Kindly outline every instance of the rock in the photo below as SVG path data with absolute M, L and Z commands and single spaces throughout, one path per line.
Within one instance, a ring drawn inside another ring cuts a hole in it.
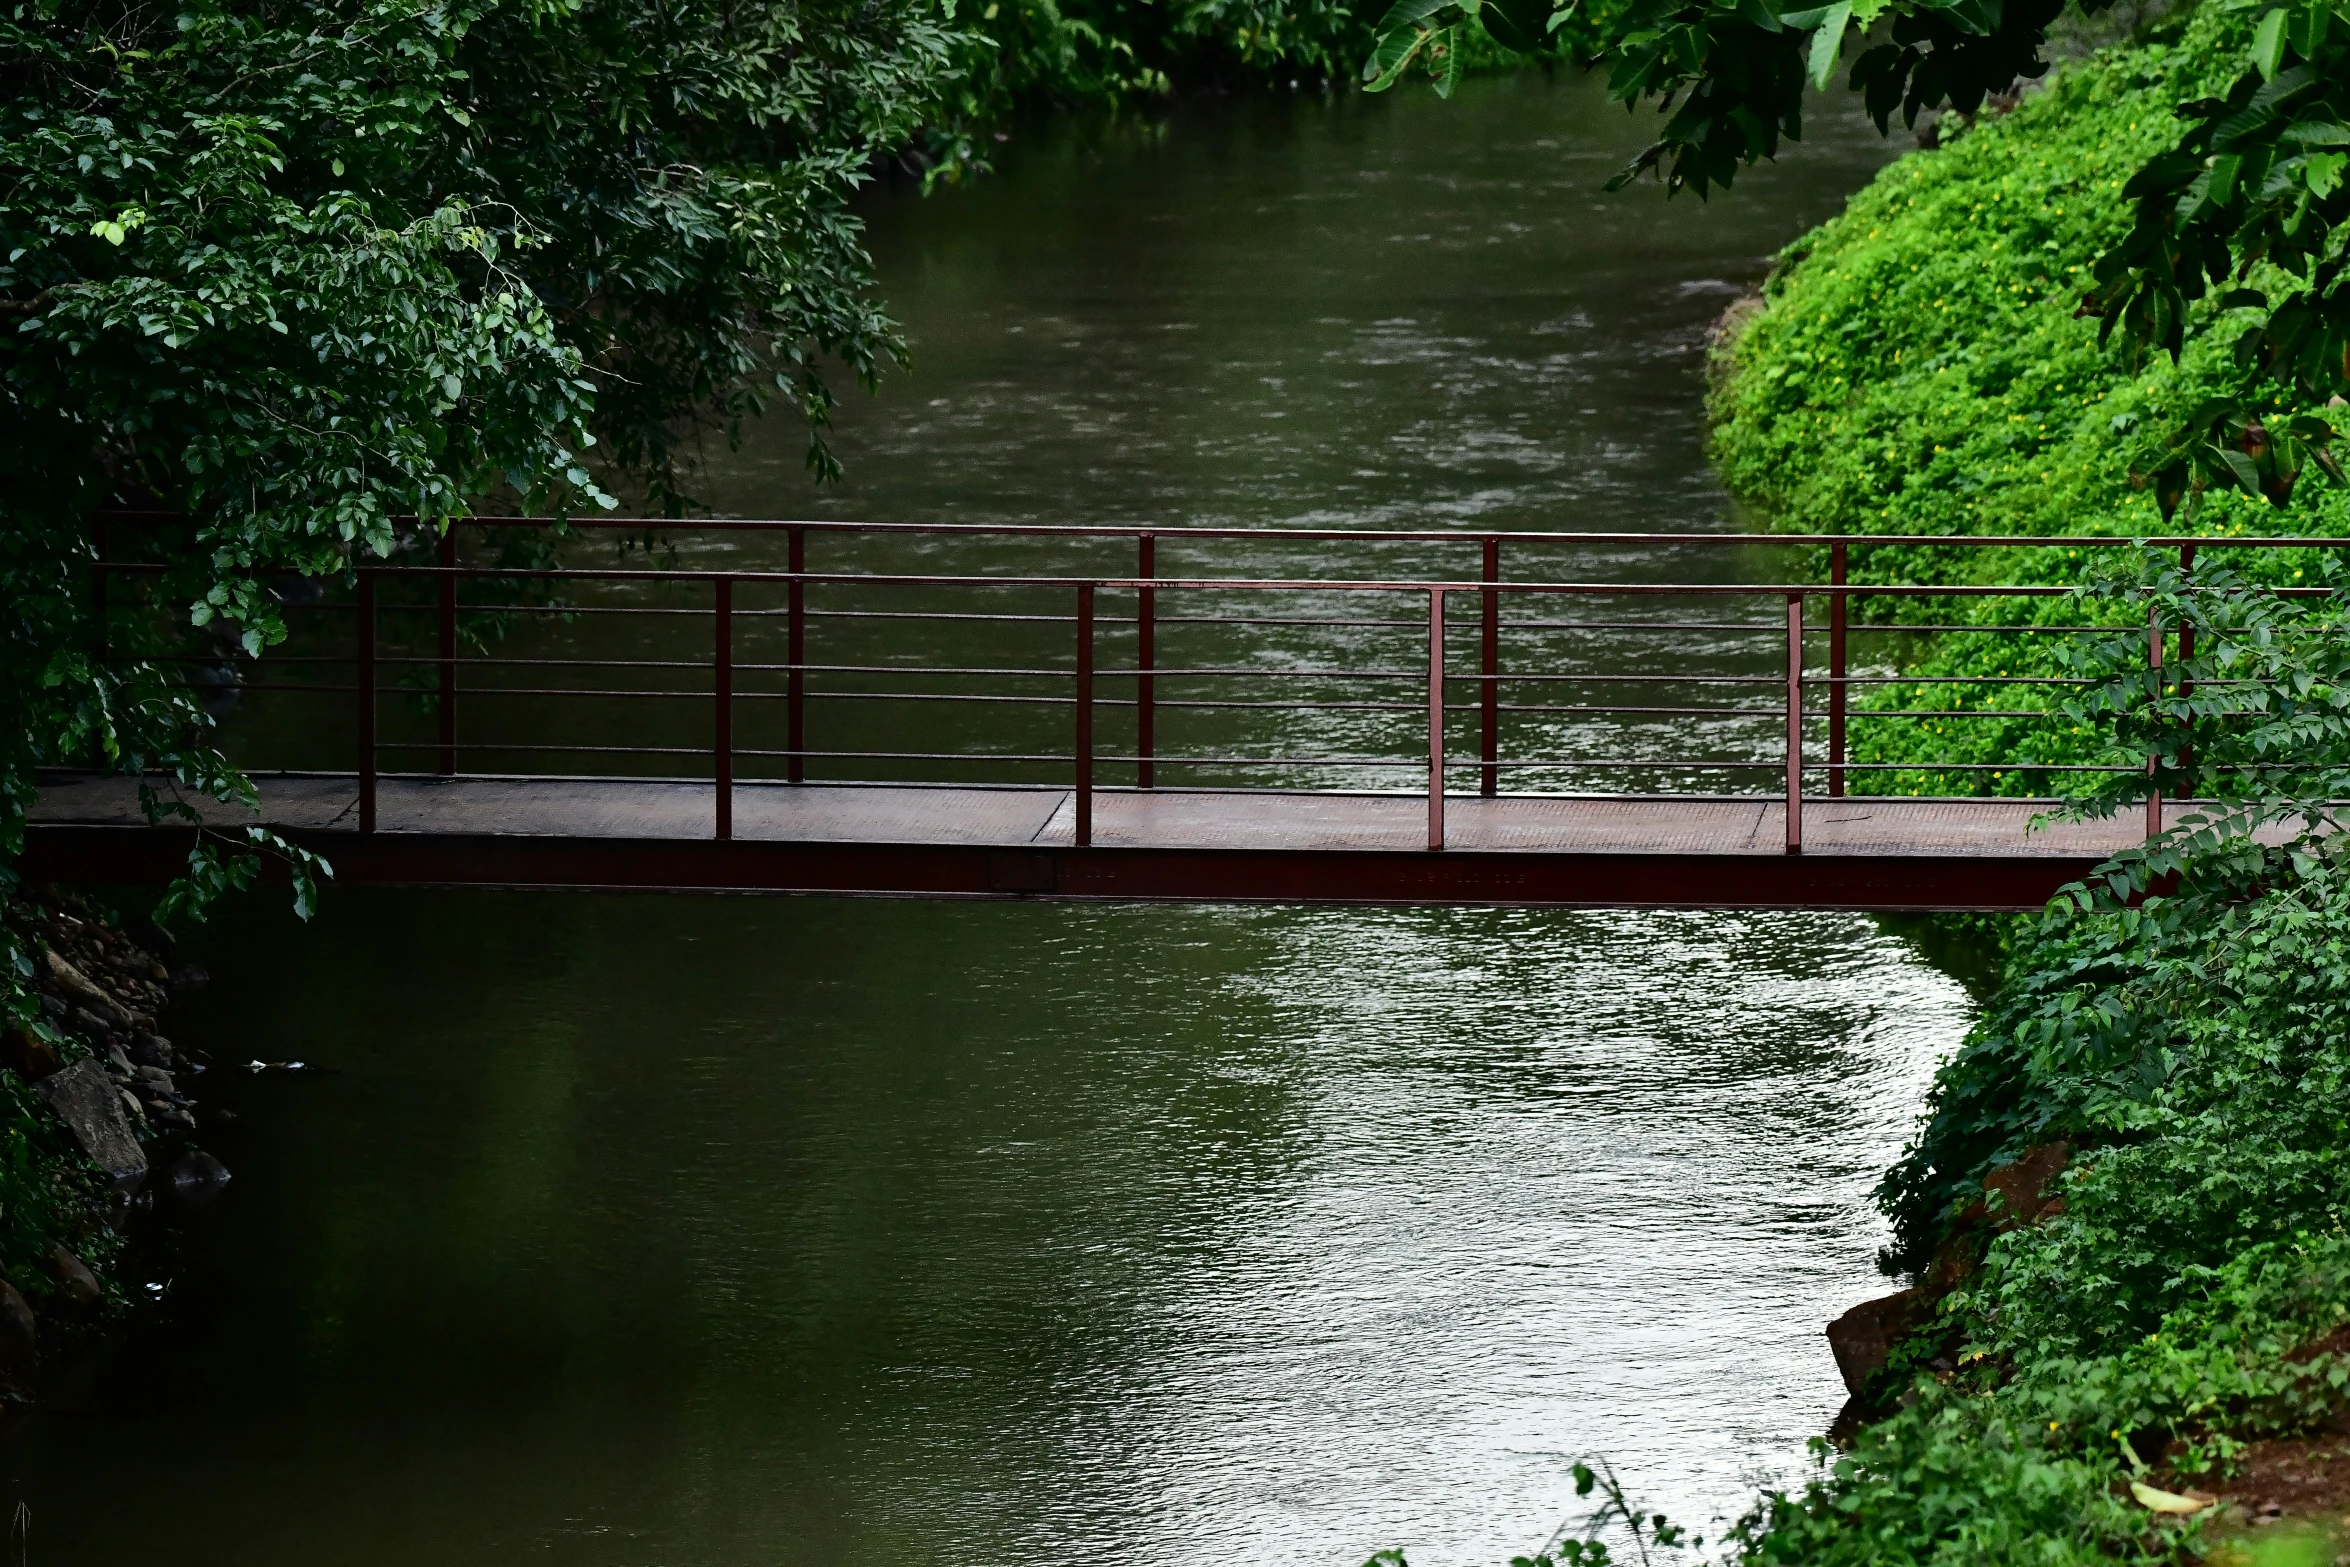
M 170 1069 L 175 1065 L 175 1052 L 169 1040 L 159 1035 L 150 1033 L 140 1035 L 133 1042 L 129 1055 L 134 1064 Z
M 170 931 L 150 918 L 136 917 L 126 925 L 126 933 L 149 954 L 168 956 L 176 945 L 176 939 Z M 166 974 L 158 973 L 153 976 L 159 981 L 168 978 Z
M 1933 1254 L 1920 1280 L 1921 1287 L 1937 1298 L 1956 1288 L 1972 1275 L 1980 1264 L 1981 1248 L 1980 1230 L 1971 1225 L 1955 1227 Z
M 216 1200 L 232 1178 L 229 1171 L 214 1157 L 200 1149 L 192 1148 L 172 1165 L 169 1176 L 173 1196 L 188 1206 L 201 1208 Z
M 63 1063 L 54 1045 L 25 1027 L 12 1027 L 0 1033 L 0 1063 L 28 1083 L 37 1082 L 58 1071 Z
M 1910 1329 L 1929 1315 L 1934 1298 L 1924 1289 L 1911 1289 L 1860 1304 L 1827 1325 L 1826 1333 L 1840 1373 L 1850 1394 L 1861 1395 L 1871 1378 L 1886 1364 L 1894 1347 Z
M 136 1067 L 133 1074 L 137 1082 L 152 1088 L 164 1096 L 171 1096 L 175 1091 L 175 1084 L 172 1075 L 158 1067 L 144 1065 Z
M 2015 1162 L 1994 1169 L 1984 1180 L 1985 1191 L 1992 1196 L 1991 1215 L 1996 1229 L 2005 1230 L 2027 1226 L 2061 1211 L 2061 1199 L 2050 1200 L 2048 1191 L 2069 1160 L 2070 1146 L 2061 1140 L 2036 1146 Z
M 51 976 L 62 989 L 115 1027 L 127 1028 L 132 1025 L 132 1014 L 110 994 L 51 948 L 44 953 Z
M 49 1259 L 52 1273 L 57 1285 L 57 1301 L 76 1313 L 87 1313 L 104 1305 L 104 1291 L 94 1273 L 71 1252 L 53 1242 Z
M 0 1280 L 0 1396 L 19 1403 L 31 1403 L 38 1387 L 39 1356 L 37 1319 L 22 1295 L 10 1284 Z
M 87 1057 L 41 1080 L 35 1089 L 67 1125 L 84 1151 L 126 1191 L 134 1189 L 146 1175 L 147 1163 L 124 1115 L 119 1095 L 99 1061 Z

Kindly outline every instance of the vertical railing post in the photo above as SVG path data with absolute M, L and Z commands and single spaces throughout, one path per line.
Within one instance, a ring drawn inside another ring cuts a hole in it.
M 439 540 L 438 621 L 439 696 L 438 700 L 439 772 L 444 776 L 453 776 L 457 770 L 456 762 L 457 628 L 456 538 L 453 524 L 445 524 Z
M 1497 587 L 1487 586 L 1481 594 L 1480 703 L 1480 795 L 1491 798 L 1498 793 L 1498 726 L 1499 596 Z M 1482 545 L 1482 580 L 1489 585 L 1499 583 L 1501 540 L 1497 535 L 1486 535 Z
M 731 638 L 732 578 L 721 576 L 715 581 L 714 630 L 714 752 L 715 838 L 725 841 L 733 836 L 733 746 L 732 725 L 733 663 Z
M 2158 607 L 2150 605 L 2148 613 L 2148 645 L 2149 667 L 2152 673 L 2150 701 L 2159 708 L 2163 659 L 2163 631 Z M 2146 808 L 2145 836 L 2150 840 L 2160 835 L 2163 823 L 2163 798 L 2159 788 L 2150 788 Z M 2150 780 L 2157 776 L 2158 750 L 2151 748 L 2145 770 Z M 2157 737 L 2160 732 L 2159 724 L 2149 727 Z M 2157 748 L 2160 742 L 2157 738 L 2152 744 Z
M 1145 790 L 1155 788 L 1155 588 L 1146 586 L 1138 589 L 1137 614 L 1137 786 Z M 1155 536 L 1145 532 L 1138 540 L 1138 576 L 1146 582 L 1155 578 Z
M 1090 846 L 1092 832 L 1094 739 L 1093 726 L 1094 624 L 1095 604 L 1094 584 L 1084 582 L 1077 587 L 1074 837 L 1077 847 Z
M 1428 779 L 1427 846 L 1430 851 L 1441 851 L 1445 846 L 1444 806 L 1446 742 L 1445 737 L 1445 594 L 1442 588 L 1429 589 L 1428 696 Z
M 1804 595 L 1795 593 L 1787 595 L 1786 760 L 1785 797 L 1785 853 L 1792 855 L 1802 853 L 1803 804 L 1802 703 Z
M 359 712 L 359 831 L 365 835 L 376 831 L 376 581 L 374 571 L 361 567 L 357 582 L 356 676 L 355 681 Z
M 791 574 L 787 590 L 787 780 L 796 784 L 804 781 L 805 619 L 805 529 L 794 527 L 788 531 L 787 571 Z
M 1848 618 L 1847 595 L 1840 590 L 1831 596 L 1829 642 L 1828 790 L 1830 798 L 1841 798 L 1845 795 L 1847 638 Z M 1847 544 L 1840 540 L 1831 545 L 1831 584 L 1839 590 L 1848 584 Z
M 2177 688 L 2183 703 L 2192 695 L 2193 685 L 2186 668 L 2194 657 L 2195 629 L 2191 620 L 2183 620 L 2178 631 L 2178 656 L 2181 667 Z M 2181 742 L 2180 763 L 2183 772 L 2193 768 L 2192 716 L 2181 720 L 2187 737 Z M 2186 579 L 2190 576 L 2196 556 L 2196 546 L 2192 542 L 2181 545 L 2180 558 L 2182 590 L 2189 590 L 2190 586 Z

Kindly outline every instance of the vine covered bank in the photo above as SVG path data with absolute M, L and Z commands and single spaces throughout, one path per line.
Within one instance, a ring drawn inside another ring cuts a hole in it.
M 1937 1083 L 1917 1140 L 1877 1192 L 1896 1233 L 1885 1262 L 1910 1288 L 1870 1308 L 1880 1353 L 1860 1368 L 1871 1419 L 1802 1491 L 1770 1497 L 1736 1532 L 1745 1560 L 1813 1564 L 2156 1562 L 2259 1549 L 2340 1523 L 2350 1490 L 2342 1437 L 2350 1357 L 2350 860 L 2321 838 L 2280 849 L 2219 830 L 2176 844 L 2104 887 L 2011 928 L 2004 984 Z M 2061 72 L 2047 89 L 1892 166 L 1839 217 L 1789 249 L 1761 301 L 1732 322 L 1717 359 L 1715 451 L 1731 486 L 1774 525 L 1800 531 L 2138 534 L 2170 531 L 2132 473 L 2150 466 L 2146 441 L 2220 381 L 2227 334 L 2193 340 L 2183 362 L 2119 363 L 2071 308 L 2086 286 L 2072 262 L 2118 239 L 2128 219 L 2121 183 L 2177 134 L 2173 106 L 2210 94 L 2237 74 L 2257 16 L 2208 5 L 2149 38 Z M 2240 823 L 2344 795 L 2345 624 L 2331 599 L 2285 601 L 2214 569 L 2187 592 L 2168 556 L 2149 557 L 2046 608 L 1972 611 L 2144 626 L 2149 606 L 2198 624 L 2197 682 L 2283 677 L 2306 704 L 2289 753 L 2265 752 L 2280 715 L 2143 685 L 2123 647 L 1951 633 L 1899 669 L 2086 675 L 2104 683 L 2024 728 L 2043 761 L 2158 762 L 2172 792 L 2232 802 Z M 2350 497 L 2310 478 L 2283 508 L 2215 489 L 2178 520 L 2199 532 L 2350 534 Z M 1956 780 L 1915 766 L 1923 724 L 1861 726 L 1856 759 L 1886 763 L 1885 778 L 1940 794 Z M 1927 580 L 1997 565 L 1893 547 L 1855 556 L 1875 580 Z M 2017 743 L 1986 725 L 1943 725 L 1935 753 Z M 2308 585 L 2328 568 L 2313 551 L 2280 570 Z M 1894 686 L 1884 700 L 1907 706 L 1935 688 Z M 2044 787 L 2045 774 L 1988 785 L 2020 792 Z

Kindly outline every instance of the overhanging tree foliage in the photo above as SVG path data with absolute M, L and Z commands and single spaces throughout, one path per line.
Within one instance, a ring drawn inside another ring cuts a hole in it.
M 601 484 L 629 475 L 659 504 L 679 500 L 678 441 L 697 426 L 725 428 L 777 397 L 821 429 L 833 398 L 826 366 L 868 380 L 900 351 L 846 200 L 877 153 L 900 145 L 936 104 L 960 36 L 931 0 L 198 0 L 169 8 L 118 0 L 29 0 L 0 20 L 0 583 L 0 868 L 15 858 L 38 765 L 98 760 L 223 795 L 241 783 L 207 743 L 203 715 L 154 663 L 122 662 L 93 621 L 91 513 L 128 504 L 183 512 L 189 524 L 146 541 L 164 570 L 160 592 L 256 651 L 280 635 L 272 581 L 333 574 L 396 545 L 396 517 L 440 527 L 488 498 L 545 512 L 611 503 Z

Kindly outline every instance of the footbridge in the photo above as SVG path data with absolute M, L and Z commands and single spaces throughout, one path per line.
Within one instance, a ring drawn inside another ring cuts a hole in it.
M 329 858 L 341 883 L 1031 898 L 1944 910 L 2029 908 L 2183 810 L 2156 799 L 2122 821 L 2049 821 L 2057 780 L 2090 767 L 2046 759 L 2049 722 L 2067 683 L 2021 650 L 2036 639 L 2112 632 L 2067 621 L 2047 551 L 2071 561 L 2126 540 L 1841 537 L 601 521 L 559 541 L 522 521 L 472 524 L 340 583 L 279 583 L 292 636 L 258 662 L 206 643 L 166 649 L 260 785 L 258 812 L 199 803 L 210 827 L 265 823 Z M 178 871 L 197 828 L 150 822 L 139 780 L 62 774 L 46 777 L 27 834 L 34 874 L 151 881 Z M 169 621 L 170 584 L 141 543 L 172 518 L 115 519 L 95 579 L 113 657 L 158 657 L 137 639 Z M 1901 600 L 1970 600 L 1968 632 L 2018 655 L 1929 673 L 1919 660 L 1948 629 Z M 1955 586 L 1890 586 L 1859 568 L 1893 550 L 1915 571 L 1938 551 Z M 2340 541 L 2170 539 L 2160 549 L 2323 549 Z M 2153 627 L 2148 658 L 2177 657 L 2178 633 Z

